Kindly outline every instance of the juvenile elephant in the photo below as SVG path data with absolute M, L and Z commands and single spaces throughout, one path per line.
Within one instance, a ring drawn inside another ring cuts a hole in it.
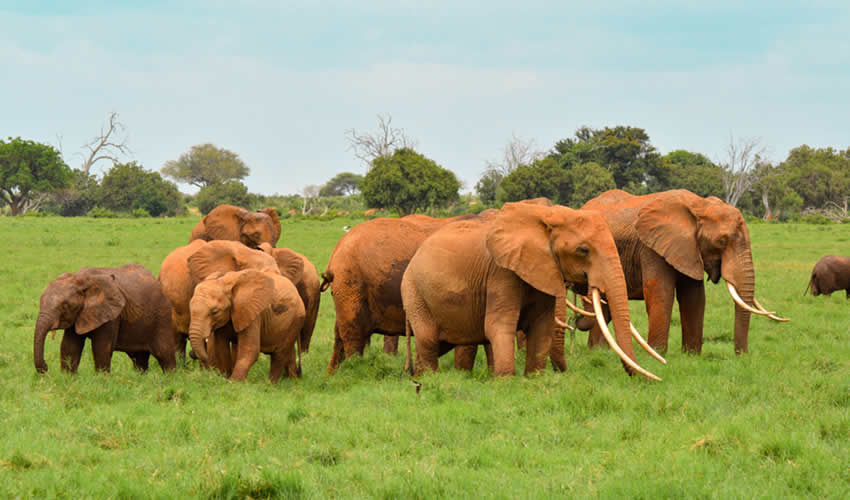
M 755 279 L 748 228 L 739 210 L 715 197 L 704 198 L 686 190 L 675 190 L 640 196 L 635 196 L 620 190 L 611 190 L 587 202 L 582 208 L 602 212 L 609 226 L 618 247 L 630 299 L 641 299 L 645 301 L 649 322 L 649 345 L 666 352 L 674 297 L 678 300 L 681 319 L 683 351 L 701 353 L 705 304 L 704 272 L 714 284 L 723 277 L 735 302 L 734 345 L 737 354 L 747 353 L 750 313 L 764 315 L 778 321 L 784 320 L 764 310 L 754 298 Z M 598 327 L 585 318 L 577 325 L 583 329 L 592 328 L 588 340 L 589 347 L 601 343 Z
M 328 373 L 334 373 L 344 359 L 364 352 L 365 345 L 373 332 L 394 337 L 392 342 L 385 342 L 385 351 L 394 353 L 397 346 L 397 337 L 405 334 L 405 318 L 400 289 L 401 280 L 408 263 L 423 240 L 430 234 L 446 224 L 469 216 L 439 219 L 417 214 L 398 219 L 392 218 L 378 218 L 359 224 L 346 233 L 338 242 L 333 251 L 321 284 L 322 292 L 331 286 L 336 314 L 333 352 L 328 367 Z M 456 362 L 465 366 L 473 360 L 476 347 L 461 349 L 461 355 L 456 350 Z
M 280 275 L 249 269 L 242 271 L 214 274 L 197 285 L 190 304 L 191 312 L 190 339 L 192 347 L 202 361 L 229 375 L 231 380 L 243 381 L 261 352 L 271 355 L 269 379 L 276 383 L 283 372 L 288 377 L 300 376 L 296 359 L 296 342 L 303 325 L 305 314 L 304 306 L 295 287 L 290 280 Z M 231 342 L 236 342 L 236 358 L 231 360 Z M 208 354 L 208 345 L 212 346 Z
M 126 352 L 138 370 L 146 371 L 151 353 L 157 359 L 163 371 L 174 369 L 176 364 L 174 337 L 171 321 L 170 304 L 156 278 L 142 266 L 131 264 L 116 268 L 101 268 L 85 267 L 74 273 L 64 273 L 47 286 L 40 299 L 40 310 L 34 331 L 34 362 L 36 370 L 41 373 L 49 370 L 44 358 L 44 341 L 49 330 L 64 329 L 60 350 L 62 370 L 74 373 L 77 371 L 86 339 L 91 340 L 95 369 L 109 372 L 113 350 Z
M 255 212 L 251 212 L 241 207 L 230 205 L 219 205 L 208 213 L 194 228 L 190 238 L 190 242 L 199 239 L 207 241 L 216 240 L 224 240 L 239 241 L 249 247 L 256 249 L 263 243 L 267 243 L 275 247 L 282 231 L 277 213 L 274 208 L 268 207 Z
M 616 247 L 605 220 L 597 212 L 573 210 L 566 207 L 547 207 L 523 203 L 507 203 L 500 213 L 488 218 L 477 218 L 446 225 L 425 240 L 412 258 L 403 276 L 401 287 L 408 334 L 413 333 L 416 341 L 417 371 L 436 370 L 439 354 L 454 345 L 472 345 L 490 343 L 494 359 L 494 375 L 514 375 L 515 338 L 518 328 L 527 334 L 526 374 L 543 369 L 549 352 L 555 325 L 555 301 L 563 299 L 565 286 L 590 290 L 597 302 L 600 292 L 605 293 L 612 308 L 617 338 L 616 343 L 605 327 L 606 337 L 621 357 L 629 373 L 639 372 L 651 378 L 658 379 L 635 363 L 631 342 L 631 330 L 624 277 Z M 408 335 L 408 365 L 410 355 Z
M 813 296 L 817 296 L 822 294 L 829 295 L 833 292 L 839 290 L 845 290 L 846 296 L 850 298 L 850 258 L 828 255 L 820 259 L 814 267 L 806 291 L 807 293 L 810 289 Z
M 236 241 L 219 240 L 208 242 L 201 240 L 195 240 L 188 245 L 175 249 L 162 262 L 159 277 L 162 289 L 171 304 L 171 315 L 178 356 L 184 359 L 190 323 L 190 300 L 197 284 L 214 272 L 225 272 L 249 269 L 256 269 L 278 273 L 278 268 L 273 257 L 261 251 L 251 249 Z M 193 263 L 190 267 L 190 257 Z
M 321 294 L 319 276 L 315 266 L 307 257 L 288 248 L 274 248 L 267 244 L 262 244 L 260 248 L 274 258 L 282 274 L 289 278 L 296 287 L 304 305 L 306 315 L 303 328 L 299 338 L 299 348 L 301 353 L 308 353 L 318 314 Z

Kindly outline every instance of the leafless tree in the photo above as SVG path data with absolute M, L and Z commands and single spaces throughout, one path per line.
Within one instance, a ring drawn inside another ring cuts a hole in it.
M 504 148 L 501 160 L 494 161 L 489 159 L 486 163 L 486 167 L 485 172 L 495 172 L 499 174 L 503 177 L 509 174 L 521 165 L 526 165 L 530 164 L 544 156 L 544 152 L 538 149 L 533 139 L 524 139 L 513 133 L 511 139 Z
M 725 201 L 736 208 L 742 196 L 748 192 L 759 179 L 759 172 L 758 165 L 762 163 L 767 151 L 767 147 L 763 145 L 761 139 L 745 138 L 736 140 L 731 135 L 725 158 L 719 162 L 723 170 L 722 174 L 725 196 Z
M 302 215 L 305 215 L 312 212 L 313 206 L 313 201 L 317 198 L 319 194 L 320 186 L 316 185 L 308 185 L 301 190 L 301 194 L 303 198 Z M 309 202 L 309 208 L 307 207 Z
M 107 125 L 101 127 L 100 134 L 82 147 L 88 150 L 88 156 L 81 165 L 81 169 L 87 176 L 92 166 L 97 162 L 101 160 L 110 160 L 114 164 L 119 162 L 119 157 L 123 155 L 125 156 L 133 154 L 127 143 L 127 138 L 124 134 L 126 128 L 123 123 L 119 121 L 118 113 L 113 111 L 108 114 Z
M 348 150 L 353 151 L 355 157 L 362 161 L 370 169 L 373 160 L 379 157 L 392 155 L 395 150 L 403 148 L 416 148 L 416 142 L 405 135 L 403 129 L 391 127 L 392 118 L 390 114 L 383 115 L 378 114 L 378 131 L 359 134 L 354 128 L 346 130 L 345 134 L 349 144 Z

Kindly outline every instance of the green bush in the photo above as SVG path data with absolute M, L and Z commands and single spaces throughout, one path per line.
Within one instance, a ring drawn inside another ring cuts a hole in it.
M 140 218 L 151 217 L 151 215 L 148 211 L 143 208 L 136 208 L 136 209 L 131 210 L 130 215 L 135 218 Z
M 98 206 L 96 206 L 90 210 L 87 214 L 88 217 L 99 218 L 116 218 L 119 216 L 114 211 Z
M 802 223 L 811 224 L 815 224 L 824 225 L 833 223 L 834 221 L 827 217 L 821 214 L 808 214 L 799 218 L 798 221 Z

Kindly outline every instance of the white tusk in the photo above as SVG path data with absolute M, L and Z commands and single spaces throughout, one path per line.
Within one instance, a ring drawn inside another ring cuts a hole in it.
M 744 302 L 733 285 L 727 281 L 727 288 L 734 302 L 744 309 L 754 314 L 765 316 L 769 315 L 770 313 L 756 309 L 749 305 Z
M 616 342 L 608 328 L 601 310 L 600 298 L 598 289 L 594 288 L 592 291 L 592 299 L 596 314 L 597 321 L 606 340 L 614 351 L 616 352 L 623 362 L 634 370 L 651 379 L 661 381 L 659 377 L 644 369 L 633 360 L 627 356 Z
M 596 313 L 592 313 L 584 310 L 573 304 L 568 300 L 565 297 L 565 302 L 568 308 L 569 308 L 574 312 L 578 314 L 590 317 L 594 317 Z
M 786 322 L 791 320 L 789 318 L 785 318 L 779 317 L 775 315 L 775 312 L 770 312 L 770 314 L 768 314 L 768 318 L 772 319 L 779 322 Z M 755 306 L 760 309 L 766 312 L 767 312 L 763 306 L 754 298 L 753 301 Z
M 570 330 L 574 332 L 575 328 L 562 321 L 556 317 L 555 316 L 555 321 L 557 325 L 563 328 L 569 329 Z
M 631 334 L 640 345 L 645 350 L 653 357 L 663 364 L 666 364 L 666 360 L 658 353 L 645 341 L 631 322 L 630 321 L 630 326 Z

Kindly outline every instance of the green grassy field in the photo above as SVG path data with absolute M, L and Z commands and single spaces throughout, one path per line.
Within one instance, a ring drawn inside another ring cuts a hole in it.
M 167 252 L 185 243 L 196 219 L 82 219 L 1 217 L 0 222 L 0 340 L 4 347 L 0 352 L 0 497 L 252 498 L 317 498 L 340 497 L 429 498 L 441 497 L 534 498 L 602 496 L 608 498 L 717 498 L 846 497 L 850 484 L 850 306 L 842 293 L 816 298 L 802 295 L 813 264 L 824 254 L 850 255 L 850 230 L 846 226 L 751 225 L 758 295 L 763 305 L 793 319 L 783 324 L 752 318 L 749 356 L 735 357 L 732 344 L 733 306 L 722 286 L 707 285 L 706 338 L 702 356 L 681 355 L 678 317 L 674 318 L 666 367 L 642 353 L 638 361 L 664 379 L 660 384 L 626 376 L 612 351 L 585 349 L 586 334 L 578 333 L 567 353 L 568 373 L 492 380 L 481 359 L 473 374 L 455 372 L 444 358 L 440 373 L 423 376 L 421 393 L 402 371 L 403 358 L 384 355 L 376 341 L 363 358 L 346 361 L 336 376 L 325 375 L 332 344 L 333 302 L 326 292 L 310 354 L 304 358 L 304 379 L 268 384 L 268 357 L 262 357 L 244 384 L 234 384 L 191 364 L 165 376 L 153 360 L 150 373 L 137 374 L 124 353 L 115 354 L 111 375 L 95 374 L 88 347 L 76 377 L 59 371 L 59 338 L 46 342 L 47 375 L 37 375 L 32 363 L 32 337 L 40 293 L 58 274 L 85 266 L 116 266 L 135 261 L 156 273 Z M 282 244 L 307 254 L 322 272 L 347 220 L 284 222 Z M 641 302 L 632 302 L 633 322 L 645 333 L 647 319 Z

